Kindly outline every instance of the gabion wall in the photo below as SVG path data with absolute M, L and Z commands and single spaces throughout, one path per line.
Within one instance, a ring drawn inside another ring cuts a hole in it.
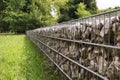
M 80 19 L 78 19 L 62 23 L 44 28 L 34 29 L 36 30 L 31 30 L 26 32 L 28 36 L 50 59 L 65 75 L 69 80 L 120 80 L 120 9 L 118 9 L 112 11 L 95 15 L 94 15 Z

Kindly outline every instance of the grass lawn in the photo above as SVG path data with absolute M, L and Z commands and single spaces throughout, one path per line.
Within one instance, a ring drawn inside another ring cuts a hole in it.
M 61 80 L 60 77 L 60 75 L 55 71 L 52 68 L 50 64 L 47 63 L 49 63 L 43 55 L 42 55 L 37 47 L 24 35 L 1 35 L 0 38 L 0 80 Z

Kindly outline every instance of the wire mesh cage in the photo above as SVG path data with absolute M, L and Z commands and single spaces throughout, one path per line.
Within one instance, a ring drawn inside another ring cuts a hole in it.
M 69 21 L 58 24 L 53 26 L 49 26 L 49 27 L 32 30 L 26 32 L 28 36 L 50 59 L 65 75 L 69 80 L 120 80 L 120 32 L 120 9 L 116 9 L 116 10 L 111 11 L 94 15 L 79 19 Z

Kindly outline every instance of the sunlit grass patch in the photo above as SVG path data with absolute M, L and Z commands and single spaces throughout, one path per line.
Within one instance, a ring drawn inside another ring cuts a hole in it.
M 58 75 L 55 71 L 49 69 L 50 64 L 49 66 L 48 62 L 45 57 L 41 54 L 39 49 L 24 35 L 1 35 L 0 38 L 0 80 L 61 80 L 59 76 Z

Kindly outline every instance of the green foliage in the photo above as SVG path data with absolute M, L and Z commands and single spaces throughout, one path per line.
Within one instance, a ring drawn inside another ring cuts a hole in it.
M 1 0 L 0 3 L 0 31 L 8 31 L 9 30 L 8 23 L 4 21 L 2 21 L 3 17 L 5 16 L 3 12 L 6 6 L 6 4 L 2 1 L 4 0 Z
M 0 31 L 7 32 L 5 31 L 10 31 L 9 27 L 9 23 L 5 21 L 0 21 Z
M 46 60 L 46 58 L 41 54 L 39 49 L 24 35 L 2 35 L 4 36 L 0 36 L 0 80 L 61 80 L 60 77 L 60 76 L 56 71 L 53 66 L 51 66 L 50 62 Z
M 26 31 L 27 30 L 33 29 L 41 27 L 46 27 L 44 26 L 52 25 L 57 23 L 57 21 L 60 22 L 67 21 L 73 19 L 74 19 L 88 15 L 89 15 L 89 11 L 92 14 L 97 13 L 97 9 L 96 2 L 93 0 L 19 0 L 21 1 L 15 0 L 1 0 L 0 5 L 0 31 L 13 31 L 18 33 L 22 33 Z M 51 5 L 56 9 L 57 17 L 54 17 L 51 13 L 52 10 Z M 82 2 L 83 2 L 86 7 L 85 8 L 81 6 L 78 5 Z M 80 6 L 82 9 L 80 12 Z
M 85 7 L 84 3 L 80 3 L 78 6 L 76 14 L 81 18 L 85 16 L 87 16 L 91 15 L 89 11 L 85 10 L 86 7 Z
M 84 3 L 86 6 L 86 10 L 87 10 L 92 14 L 96 14 L 98 12 L 98 8 L 96 4 L 96 0 L 85 0 Z
M 68 14 L 69 7 L 67 3 L 68 3 L 69 0 L 54 0 L 54 5 L 57 11 L 58 21 L 58 22 L 62 22 L 65 21 L 70 20 L 70 18 Z
M 54 24 L 56 23 L 56 19 L 50 14 L 51 10 L 51 7 L 50 7 L 52 0 L 19 0 L 21 1 L 15 0 L 3 0 L 2 2 L 2 4 L 3 2 L 6 7 L 2 9 L 0 9 L 1 11 L 0 13 L 2 14 L 0 18 L 0 31 L 2 31 L 7 30 L 7 29 L 18 33 L 22 33 L 26 31 L 26 30 L 33 29 L 46 26 L 49 25 Z M 3 23 L 7 23 L 6 28 L 4 27 Z
M 59 5 L 58 7 L 57 5 L 57 9 L 59 14 L 58 17 L 59 15 L 58 22 L 60 22 L 67 21 L 73 19 L 74 19 L 88 15 L 97 13 L 98 7 L 97 9 L 96 1 L 94 0 L 63 0 L 63 2 L 62 1 L 62 0 L 61 1 L 62 2 L 59 2 L 59 1 L 55 0 L 55 3 L 56 1 L 58 2 L 57 3 L 54 4 Z M 84 11 L 82 8 L 82 13 L 80 13 L 77 11 L 79 11 L 81 10 L 77 8 L 81 7 L 78 5 L 81 3 L 85 3 L 83 4 L 87 7 L 84 8 Z M 60 5 L 59 3 L 64 3 L 65 4 Z M 75 13 L 77 12 L 77 14 Z
M 2 1 L 4 0 L 0 0 L 0 12 L 4 10 L 6 6 L 6 4 Z
M 69 11 L 69 7 L 65 5 L 67 5 L 68 4 L 64 5 L 60 8 L 60 14 L 58 20 L 58 22 L 66 21 L 70 20 L 70 17 L 68 11 Z
M 63 4 L 59 6 L 58 5 L 59 9 L 58 8 L 59 12 L 58 10 L 59 13 L 58 18 L 59 16 L 58 21 L 59 22 L 68 21 L 69 20 L 77 18 L 77 15 L 75 13 L 75 6 L 77 6 L 73 4 L 73 0 L 65 0 L 61 3 L 65 3 Z M 60 3 L 55 3 L 57 5 Z

